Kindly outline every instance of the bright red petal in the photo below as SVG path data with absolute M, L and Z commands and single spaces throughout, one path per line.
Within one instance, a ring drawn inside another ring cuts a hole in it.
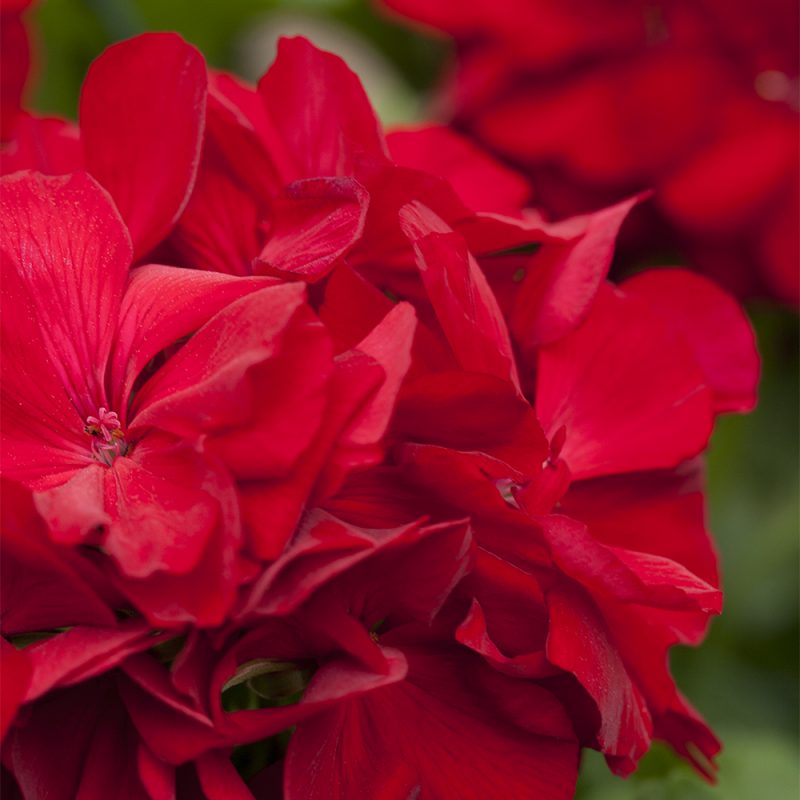
M 713 423 L 711 391 L 690 350 L 678 333 L 669 330 L 647 303 L 606 286 L 599 294 L 586 321 L 580 328 L 539 353 L 536 399 L 536 410 L 545 430 L 551 438 L 564 426 L 567 437 L 561 454 L 576 479 L 647 469 L 673 467 L 705 449 Z
M 271 208 L 269 238 L 257 261 L 258 271 L 313 282 L 324 277 L 358 240 L 363 229 L 368 205 L 368 195 L 358 182 L 350 177 L 313 178 L 292 182 L 274 201 Z
M 3 382 L 4 436 L 16 442 L 15 448 L 4 447 L 7 474 L 33 479 L 68 468 L 73 469 L 91 461 L 91 441 L 83 431 L 87 416 L 97 414 L 100 407 L 110 405 L 106 396 L 105 375 L 131 255 L 129 237 L 107 194 L 84 172 L 55 179 L 31 173 L 21 173 L 2 179 L 0 186 L 0 232 L 3 242 Z
M 462 237 L 454 232 L 429 209 L 417 202 L 404 207 L 401 211 L 401 221 L 407 237 L 413 244 L 417 263 L 430 301 L 449 344 L 462 366 L 472 371 L 484 372 L 508 379 L 513 385 L 518 386 L 517 372 L 508 331 L 496 300 L 479 266 L 469 253 Z
M 137 258 L 144 255 L 163 239 L 173 226 L 188 201 L 199 163 L 205 119 L 207 79 L 205 62 L 200 52 L 173 33 L 148 33 L 111 46 L 91 65 L 83 85 L 80 107 L 81 136 L 88 170 L 109 190 L 130 230 Z
M 716 412 L 745 412 L 755 408 L 759 373 L 759 357 L 752 328 L 743 310 L 736 301 L 707 279 L 683 270 L 659 270 L 646 270 L 620 286 L 624 292 L 644 299 L 675 329 L 681 333 L 706 377 L 706 382 L 713 392 Z
M 274 280 L 267 278 L 253 278 L 239 279 L 224 275 L 159 265 L 146 265 L 133 270 L 122 301 L 118 336 L 113 356 L 111 384 L 120 394 L 115 400 L 121 408 L 126 405 L 133 383 L 150 360 L 166 348 L 194 332 L 230 303 L 242 297 L 272 284 Z
M 298 37 L 280 39 L 276 60 L 261 80 L 258 86 L 274 138 L 266 144 L 285 183 L 302 178 L 354 175 L 360 158 L 385 159 L 385 148 L 379 124 L 359 80 L 339 57 L 315 48 L 306 38 Z
M 567 242 L 546 244 L 529 262 L 511 313 L 510 326 L 515 337 L 524 346 L 530 348 L 541 346 L 555 341 L 578 326 L 589 312 L 592 302 L 606 277 L 613 257 L 616 237 L 622 222 L 638 199 L 634 198 L 588 216 L 585 221 L 585 229 L 575 238 Z

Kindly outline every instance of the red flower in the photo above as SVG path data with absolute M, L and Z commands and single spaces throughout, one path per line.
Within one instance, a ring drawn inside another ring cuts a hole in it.
M 244 572 L 239 486 L 253 554 L 277 554 L 294 526 L 304 501 L 323 472 L 334 485 L 353 463 L 374 459 L 392 389 L 374 394 L 386 376 L 372 342 L 333 361 L 328 335 L 304 304 L 300 285 L 272 286 L 264 279 L 240 279 L 149 264 L 128 275 L 131 252 L 127 232 L 103 191 L 85 174 L 61 179 L 24 174 L 3 180 L 4 257 L 3 264 L 3 473 L 32 487 L 56 542 L 99 546 L 117 562 L 126 594 L 161 624 L 192 619 L 210 623 L 222 621 Z M 270 527 L 251 519 L 250 508 L 272 515 Z M 269 386 L 270 399 L 255 404 L 253 397 Z M 192 332 L 191 340 L 173 353 L 170 346 Z M 392 319 L 373 338 L 391 335 Z M 155 370 L 151 360 L 164 353 L 163 363 Z
M 656 187 L 655 207 L 660 218 L 668 223 L 667 239 L 653 226 L 639 238 L 650 253 L 678 241 L 698 266 L 740 293 L 767 293 L 796 305 L 800 300 L 798 276 L 797 39 L 797 8 L 785 0 L 756 8 L 747 3 L 702 2 L 694 5 L 638 2 L 616 3 L 478 2 L 465 9 L 462 4 L 387 0 L 389 7 L 456 37 L 457 61 L 449 98 L 454 124 L 527 172 L 533 181 L 538 203 L 555 215 L 575 214 L 650 186 Z
M 2 179 L 2 327 L 3 489 L 2 631 L 23 653 L 2 648 L 12 679 L 3 695 L 4 763 L 25 793 L 108 795 L 120 774 L 131 797 L 248 797 L 254 791 L 306 796 L 569 797 L 574 790 L 579 746 L 596 747 L 620 775 L 629 773 L 657 735 L 711 777 L 718 743 L 668 675 L 667 650 L 676 643 L 698 644 L 721 601 L 714 553 L 704 525 L 699 461 L 718 413 L 751 409 L 759 366 L 751 332 L 739 307 L 709 281 L 676 269 L 645 273 L 616 287 L 605 280 L 619 226 L 638 198 L 552 225 L 520 207 L 526 191 L 517 176 L 445 128 L 393 134 L 388 148 L 361 86 L 340 60 L 301 40 L 287 40 L 256 91 L 206 69 L 199 54 L 175 36 L 154 34 L 117 45 L 96 61 L 84 86 L 80 138 L 90 170 L 55 179 L 24 171 Z M 101 121 L 115 109 L 121 84 L 137 101 L 101 137 Z M 553 40 L 553 54 L 607 39 L 589 26 L 577 40 Z M 47 126 L 31 118 L 28 143 L 16 155 L 35 155 Z M 54 739 L 65 736 L 74 718 L 75 735 L 54 764 L 46 762 Z M 130 266 L 154 251 L 182 266 Z M 171 127 L 164 151 L 157 144 L 164 123 Z

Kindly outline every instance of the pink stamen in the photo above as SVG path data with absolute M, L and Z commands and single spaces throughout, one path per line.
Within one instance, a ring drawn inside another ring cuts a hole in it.
M 104 407 L 100 407 L 97 416 L 87 416 L 84 431 L 93 437 L 92 452 L 95 458 L 108 465 L 119 455 L 124 455 L 127 451 L 127 445 L 124 440 L 124 434 L 117 412 L 109 411 Z

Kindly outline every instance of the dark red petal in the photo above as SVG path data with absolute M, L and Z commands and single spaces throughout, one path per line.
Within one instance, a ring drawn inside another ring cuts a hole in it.
M 428 796 L 443 800 L 499 800 L 518 796 L 566 800 L 573 796 L 577 765 L 577 745 L 530 732 L 516 721 L 512 722 L 493 705 L 505 694 L 516 696 L 516 704 L 547 728 L 547 721 L 564 715 L 547 692 L 488 671 L 475 676 L 470 664 L 455 653 L 407 649 L 411 669 L 404 683 L 377 689 L 299 724 L 290 742 L 285 769 L 286 800 L 316 800 L 360 797 L 389 798 Z M 563 721 L 553 725 L 560 735 Z
M 129 658 L 122 667 L 125 673 L 118 681 L 118 691 L 129 714 L 141 738 L 156 757 L 173 765 L 184 763 L 212 749 L 224 746 L 225 742 L 221 732 L 217 731 L 208 717 L 191 706 L 185 697 L 177 693 L 170 679 L 169 672 L 149 655 Z
M 25 725 L 14 728 L 7 739 L 5 759 L 26 797 L 53 800 L 69 800 L 113 797 L 122 800 L 152 800 L 140 781 L 137 760 L 138 738 L 119 699 L 112 679 L 102 679 L 81 684 L 66 691 L 54 692 L 36 702 L 31 708 Z
M 304 303 L 304 288 L 300 285 L 282 285 L 260 290 L 229 304 L 189 340 L 145 385 L 137 396 L 133 408 L 133 430 L 156 426 L 182 436 L 190 436 L 217 429 L 222 430 L 249 421 L 254 399 L 249 393 L 239 391 L 245 386 L 248 372 L 257 365 L 280 355 L 283 341 L 290 324 Z
M 137 259 L 143 256 L 164 238 L 179 217 L 189 198 L 199 163 L 205 119 L 207 84 L 206 66 L 202 54 L 174 33 L 148 33 L 109 47 L 90 67 L 82 88 L 80 107 L 80 126 L 87 168 L 109 190 L 130 230 Z
M 25 650 L 18 650 L 4 638 L 0 638 L 0 669 L 2 673 L 2 681 L 0 681 L 0 741 L 3 740 L 16 715 L 18 709 L 24 700 L 29 688 L 32 671 L 32 666 Z
M 54 547 L 48 539 L 48 531 L 33 502 L 29 491 L 3 477 L 0 511 L 2 529 L 0 533 L 0 613 L 2 630 L 5 635 L 85 624 L 105 626 L 114 625 L 115 619 L 112 611 L 79 570 L 78 560 L 68 551 Z
M 428 374 L 408 383 L 402 392 L 393 422 L 393 434 L 402 440 L 423 444 L 433 444 L 462 451 L 481 452 L 508 463 L 516 470 L 532 474 L 538 472 L 549 451 L 549 447 L 536 417 L 528 402 L 521 398 L 509 382 L 490 375 L 473 372 L 448 371 Z
M 517 677 L 544 677 L 557 672 L 545 657 L 545 643 L 547 628 L 547 614 L 542 591 L 535 576 L 484 550 L 479 548 L 474 570 L 464 587 L 473 597 L 470 610 L 456 631 L 456 639 L 466 646 L 482 655 L 487 662 L 500 672 Z
M 21 13 L 27 3 L 17 3 L 15 8 L 3 8 L 0 22 L 0 142 L 5 142 L 12 138 L 15 123 L 21 107 L 23 91 L 28 77 L 31 57 L 30 50 L 30 42 L 25 21 Z
M 83 682 L 112 669 L 133 653 L 148 649 L 158 642 L 147 625 L 139 620 L 131 620 L 113 627 L 106 628 L 88 627 L 74 627 L 40 643 L 26 649 L 33 668 L 33 678 L 26 694 L 27 703 L 57 688 Z
M 558 566 L 567 574 L 579 581 L 588 589 L 600 597 L 612 597 L 622 602 L 679 610 L 718 613 L 721 609 L 721 592 L 693 574 L 680 564 L 662 556 L 604 545 L 594 539 L 584 525 L 559 514 L 540 518 L 542 533 Z
M 703 493 L 702 465 L 696 463 L 678 472 L 652 472 L 574 482 L 565 496 L 561 498 L 559 512 L 585 523 L 596 540 L 610 546 L 659 555 L 679 563 L 712 586 L 718 586 L 717 555 L 706 525 L 706 511 Z
M 319 504 L 337 489 L 349 470 L 357 466 L 366 466 L 381 460 L 382 450 L 372 442 L 362 445 L 355 441 L 346 439 L 336 458 L 332 460 L 330 453 L 350 423 L 356 419 L 375 397 L 386 378 L 386 373 L 374 359 L 358 351 L 350 351 L 337 357 L 329 380 L 327 405 L 322 424 L 308 449 L 284 478 L 271 482 L 249 482 L 240 486 L 244 520 L 251 535 L 251 545 L 260 558 L 270 561 L 276 559 L 296 528 L 304 506 Z M 320 477 L 326 470 L 328 479 L 320 483 Z
M 148 794 L 149 800 L 175 800 L 175 769 L 156 757 L 145 744 L 140 742 L 137 752 L 137 760 L 139 777 Z
M 172 540 L 143 543 L 153 549 L 165 551 L 183 540 L 197 560 L 189 570 L 179 574 L 168 571 L 156 571 L 143 578 L 133 578 L 123 574 L 113 576 L 121 590 L 155 627 L 168 626 L 175 627 L 188 623 L 203 626 L 221 625 L 230 611 L 240 584 L 248 574 L 239 554 L 242 541 L 239 503 L 233 482 L 228 472 L 218 466 L 196 464 L 196 479 L 187 470 L 177 477 L 188 483 L 194 480 L 200 505 L 216 504 L 217 522 L 208 536 L 202 527 L 178 532 L 166 529 L 173 536 Z M 141 545 L 134 541 L 129 547 L 133 552 Z M 159 530 L 156 526 L 152 533 L 158 536 Z M 175 525 L 169 519 L 167 525 Z
M 412 306 L 407 303 L 399 303 L 391 309 L 379 323 L 352 349 L 357 352 L 365 354 L 382 368 L 385 376 L 383 383 L 368 403 L 364 404 L 343 433 L 339 447 L 355 447 L 377 444 L 383 437 L 394 411 L 399 391 L 411 363 L 411 348 L 417 324 L 416 315 Z
M 564 425 L 567 437 L 561 453 L 575 479 L 632 471 L 672 467 L 704 450 L 713 425 L 712 396 L 704 377 L 682 337 L 669 329 L 644 301 L 605 286 L 595 301 L 591 313 L 580 328 L 539 353 L 536 397 L 536 411 L 550 438 Z
M 310 178 L 291 183 L 274 200 L 271 208 L 269 237 L 266 245 L 257 259 L 256 269 L 264 273 L 314 282 L 325 276 L 359 239 L 364 226 L 369 200 L 368 194 L 358 182 L 348 177 Z
M 218 751 L 212 751 L 199 757 L 196 762 L 196 767 L 199 780 L 207 800 L 253 800 L 254 796 L 247 787 L 242 778 L 226 753 Z
M 252 266 L 262 247 L 265 234 L 262 228 L 267 217 L 267 209 L 232 177 L 224 164 L 219 165 L 206 156 L 202 162 L 191 198 L 168 240 L 169 245 L 177 254 L 179 263 L 197 269 L 236 275 L 248 275 L 252 273 Z
M 600 726 L 596 737 L 602 752 L 615 758 L 616 769 L 622 774 L 627 774 L 635 769 L 637 761 L 649 747 L 652 730 L 652 725 L 646 704 L 627 672 L 621 657 L 610 639 L 606 625 L 592 602 L 579 589 L 564 583 L 547 592 L 547 603 L 550 616 L 550 624 L 546 649 L 548 659 L 554 664 L 573 674 L 593 699 L 600 714 Z
M 743 310 L 736 301 L 707 279 L 683 270 L 646 270 L 620 286 L 624 292 L 642 298 L 667 321 L 672 328 L 680 332 L 692 351 L 714 395 L 716 412 L 742 412 L 752 410 L 756 405 L 759 374 L 759 357 L 752 328 Z
M 704 777 L 713 781 L 716 768 L 713 758 L 721 750 L 721 745 L 700 715 L 677 689 L 669 669 L 668 648 L 677 642 L 696 644 L 703 639 L 706 620 L 700 615 L 668 611 L 654 612 L 650 609 L 637 610 L 632 608 L 606 607 L 605 613 L 620 649 L 628 671 L 635 679 L 647 702 L 653 718 L 655 735 L 665 740 Z
M 315 48 L 306 38 L 298 37 L 280 39 L 276 59 L 259 83 L 258 90 L 263 100 L 273 138 L 267 142 L 267 148 L 285 183 L 302 178 L 354 175 L 359 160 L 364 157 L 385 160 L 385 148 L 379 124 L 359 80 L 339 57 Z

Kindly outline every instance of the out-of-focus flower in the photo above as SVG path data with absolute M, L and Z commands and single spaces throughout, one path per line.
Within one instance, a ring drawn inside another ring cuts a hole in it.
M 22 108 L 23 93 L 29 76 L 31 57 L 30 39 L 26 26 L 24 13 L 31 4 L 33 0 L 3 0 L 0 4 L 0 147 L 11 137 Z
M 656 189 L 653 203 L 667 228 L 649 227 L 637 234 L 647 256 L 661 258 L 678 243 L 694 264 L 741 295 L 769 294 L 797 306 L 800 301 L 798 212 L 798 96 L 797 6 L 786 0 L 756 6 L 749 2 L 722 3 L 710 0 L 695 3 L 629 2 L 527 2 L 421 3 L 414 0 L 386 0 L 391 8 L 455 37 L 457 60 L 446 100 L 455 125 L 531 176 L 538 204 L 558 217 L 586 210 L 651 186 Z

